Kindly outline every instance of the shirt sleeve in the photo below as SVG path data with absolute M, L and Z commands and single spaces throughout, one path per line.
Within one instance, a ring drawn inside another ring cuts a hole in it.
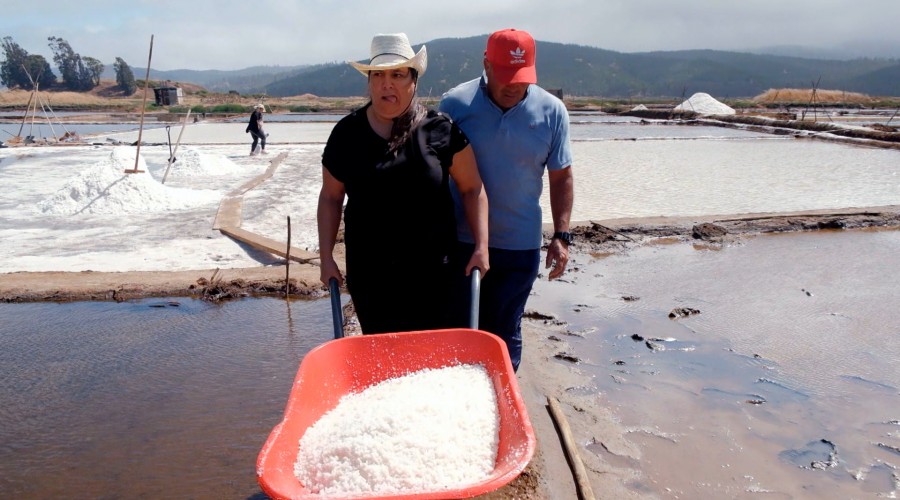
M 557 121 L 549 155 L 547 159 L 547 166 L 548 170 L 560 170 L 570 166 L 573 160 L 569 135 L 569 117 L 567 111 L 564 106 L 558 106 L 555 115 L 555 120 Z
M 344 167 L 347 163 L 347 159 L 345 154 L 346 148 L 341 147 L 342 139 L 346 134 L 346 121 L 339 121 L 333 129 L 326 143 L 322 156 L 322 163 L 324 168 L 336 179 L 342 183 L 346 183 Z
M 419 126 L 421 133 L 425 135 L 419 140 L 424 142 L 424 146 L 435 152 L 440 160 L 441 165 L 447 168 L 452 164 L 453 156 L 466 147 L 469 143 L 467 136 L 446 114 L 430 111 L 428 115 Z

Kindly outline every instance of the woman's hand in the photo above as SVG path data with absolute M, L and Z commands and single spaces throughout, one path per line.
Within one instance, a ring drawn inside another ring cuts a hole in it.
M 470 276 L 474 268 L 479 268 L 482 277 L 487 273 L 490 267 L 489 260 L 489 255 L 487 249 L 480 249 L 476 247 L 466 267 L 466 276 Z
M 331 278 L 337 279 L 339 286 L 343 286 L 343 276 L 336 262 L 333 258 L 323 257 L 322 256 L 320 264 L 320 280 L 324 285 L 328 286 Z

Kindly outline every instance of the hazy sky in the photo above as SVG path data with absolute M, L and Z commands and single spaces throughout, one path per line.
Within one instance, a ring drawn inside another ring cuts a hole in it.
M 372 34 L 405 31 L 415 46 L 436 38 L 475 36 L 510 27 L 528 30 L 538 40 L 591 46 L 624 52 L 691 49 L 749 50 L 780 45 L 798 45 L 822 50 L 861 46 L 880 48 L 879 56 L 900 57 L 900 0 L 659 0 L 454 0 L 446 1 L 424 0 L 251 0 L 247 1 L 209 0 L 156 1 L 136 0 L 4 0 L 0 20 L 0 37 L 10 36 L 29 53 L 44 55 L 53 64 L 47 38 L 54 35 L 66 39 L 76 52 L 110 65 L 119 56 L 132 66 L 146 67 L 151 34 L 154 38 L 152 68 L 161 70 L 182 69 L 239 69 L 256 65 L 293 65 L 366 59 Z

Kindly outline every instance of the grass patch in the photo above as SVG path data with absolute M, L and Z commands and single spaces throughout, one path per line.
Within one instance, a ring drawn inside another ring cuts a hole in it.
M 784 89 L 771 89 L 753 98 L 754 102 L 765 105 L 773 104 L 780 105 L 805 105 L 811 103 L 816 103 L 822 105 L 837 105 L 841 106 L 854 105 L 871 106 L 873 99 L 865 94 L 835 90 L 782 88 Z

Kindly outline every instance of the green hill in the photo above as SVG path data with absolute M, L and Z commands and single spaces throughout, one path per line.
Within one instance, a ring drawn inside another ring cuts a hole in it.
M 537 41 L 539 84 L 546 88 L 562 89 L 565 95 L 616 98 L 675 98 L 701 92 L 724 98 L 754 97 L 772 88 L 812 88 L 818 81 L 818 88 L 864 93 L 875 96 L 900 96 L 900 59 L 861 58 L 849 60 L 834 60 L 709 50 L 632 53 L 622 53 L 592 47 Z M 218 92 L 237 91 L 244 94 L 263 93 L 274 96 L 291 96 L 309 94 L 326 97 L 363 96 L 366 91 L 365 79 L 346 62 L 306 66 L 259 66 L 236 71 L 196 70 L 151 71 L 151 79 L 190 82 Z M 437 97 L 456 84 L 478 77 L 481 73 L 483 55 L 487 34 L 478 37 L 437 39 L 427 42 L 429 67 L 420 82 L 419 93 L 423 96 Z M 133 68 L 136 77 L 143 78 L 146 68 Z

